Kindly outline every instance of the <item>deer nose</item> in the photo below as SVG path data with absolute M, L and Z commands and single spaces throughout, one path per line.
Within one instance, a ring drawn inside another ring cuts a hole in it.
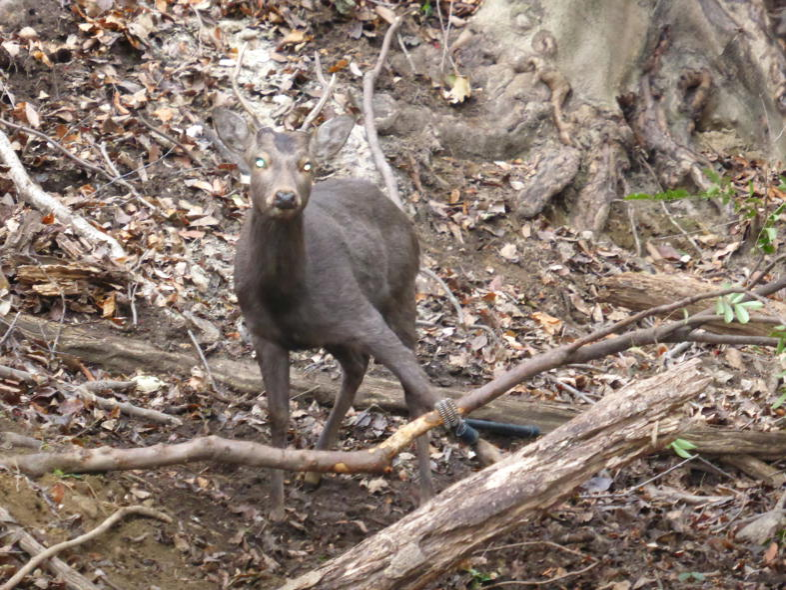
M 297 206 L 297 202 L 295 193 L 291 191 L 277 191 L 274 196 L 274 206 L 279 209 L 284 210 L 295 209 Z

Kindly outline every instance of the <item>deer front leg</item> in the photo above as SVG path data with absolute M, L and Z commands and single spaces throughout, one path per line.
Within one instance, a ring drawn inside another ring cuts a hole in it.
M 285 448 L 287 443 L 287 435 L 289 416 L 289 391 L 290 387 L 289 370 L 289 352 L 278 345 L 257 337 L 252 336 L 268 399 L 268 410 L 271 432 L 271 443 L 274 447 Z M 280 470 L 271 470 L 270 501 L 269 518 L 274 521 L 283 521 L 285 517 L 284 494 L 284 472 Z

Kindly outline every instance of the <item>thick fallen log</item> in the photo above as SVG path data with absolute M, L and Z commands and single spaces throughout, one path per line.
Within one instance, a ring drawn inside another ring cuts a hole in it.
M 201 363 L 196 355 L 162 350 L 148 341 L 105 332 L 95 325 L 88 329 L 78 326 L 63 325 L 21 313 L 15 326 L 31 339 L 53 341 L 58 334 L 58 350 L 62 354 L 100 365 L 103 369 L 127 373 L 137 366 L 150 373 L 187 375 L 192 367 Z M 785 431 L 767 433 L 715 428 L 697 425 L 681 431 L 680 436 L 698 446 L 697 452 L 707 454 L 746 454 L 762 457 L 783 457 L 785 453 Z M 582 409 L 559 403 L 533 401 L 510 395 L 496 400 L 490 405 L 473 412 L 473 418 L 537 425 L 544 433 L 554 430 L 576 416 Z M 262 392 L 263 386 L 256 363 L 252 360 L 238 361 L 214 357 L 209 362 L 214 379 L 239 391 L 255 394 Z M 403 414 L 407 412 L 399 382 L 368 375 L 362 385 L 357 405 L 374 406 Z M 330 405 L 338 389 L 339 383 L 324 372 L 305 374 L 294 370 L 290 381 L 294 392 Z M 457 389 L 443 392 L 454 398 L 459 398 L 468 391 Z
M 681 428 L 680 405 L 702 391 L 712 380 L 701 371 L 699 360 L 692 360 L 656 377 L 633 384 L 608 396 L 553 432 L 502 461 L 457 483 L 411 514 L 321 567 L 290 582 L 285 588 L 294 589 L 422 589 L 470 553 L 571 495 L 576 488 L 601 469 L 617 469 L 646 454 L 661 449 L 675 438 Z
M 721 287 L 686 274 L 670 275 L 627 272 L 607 277 L 601 281 L 602 289 L 599 294 L 599 301 L 606 302 L 636 311 L 640 311 L 679 300 L 694 295 L 716 291 Z M 751 321 L 745 324 L 735 322 L 727 324 L 721 319 L 707 323 L 702 327 L 711 332 L 743 335 L 768 336 L 785 316 L 785 302 L 769 299 L 764 308 L 751 313 Z M 715 302 L 701 301 L 686 307 L 690 314 L 694 314 L 713 305 Z M 681 317 L 680 311 L 671 313 L 673 320 Z

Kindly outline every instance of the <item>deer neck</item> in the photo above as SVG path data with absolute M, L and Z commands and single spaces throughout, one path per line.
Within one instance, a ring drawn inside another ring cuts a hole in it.
M 255 245 L 254 249 L 259 257 L 258 267 L 260 274 L 259 278 L 267 293 L 273 296 L 292 298 L 296 296 L 302 287 L 306 261 L 305 235 L 303 214 L 299 215 L 290 220 L 272 219 L 261 215 L 252 211 L 250 222 L 251 243 Z

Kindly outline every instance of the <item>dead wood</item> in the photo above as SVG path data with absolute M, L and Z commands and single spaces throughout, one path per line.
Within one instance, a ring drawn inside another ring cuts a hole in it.
M 573 490 L 602 468 L 618 469 L 638 457 L 660 448 L 677 436 L 681 421 L 677 410 L 680 405 L 703 390 L 712 381 L 701 373 L 699 360 L 692 360 L 661 375 L 634 384 L 610 395 L 568 423 L 502 461 L 454 485 L 414 512 L 318 569 L 291 581 L 285 588 L 295 589 L 328 588 L 398 589 L 423 588 L 466 556 L 572 494 Z M 657 448 L 652 447 L 654 429 L 657 433 Z
M 723 462 L 737 468 L 756 480 L 760 480 L 775 488 L 779 488 L 785 484 L 785 475 L 782 469 L 773 467 L 761 460 L 751 455 L 743 454 L 737 454 L 733 455 L 724 455 L 720 457 Z
M 103 243 L 108 249 L 110 255 L 114 258 L 121 258 L 126 256 L 125 250 L 114 238 L 92 226 L 87 220 L 75 214 L 58 200 L 42 190 L 40 186 L 33 182 L 16 154 L 8 138 L 4 132 L 0 130 L 0 158 L 9 169 L 9 175 L 13 181 L 19 196 L 42 212 L 52 212 L 59 221 L 72 227 L 80 235 L 87 239 L 92 243 Z
M 59 334 L 58 349 L 61 354 L 97 364 L 108 370 L 127 372 L 137 367 L 143 367 L 150 373 L 187 375 L 192 367 L 201 363 L 196 355 L 162 350 L 146 340 L 136 339 L 123 335 L 113 336 L 97 329 L 59 324 L 22 313 L 17 320 L 17 326 L 29 339 L 51 341 Z M 682 431 L 681 436 L 698 446 L 698 452 L 708 454 L 746 454 L 764 457 L 777 457 L 785 454 L 785 435 L 783 431 L 769 433 L 713 428 L 697 425 Z M 474 411 L 472 417 L 497 421 L 536 425 L 544 432 L 550 432 L 575 417 L 582 409 L 559 403 L 531 401 L 513 395 L 497 399 L 492 405 Z M 214 379 L 241 392 L 256 394 L 264 391 L 259 371 L 253 360 L 239 361 L 222 358 L 211 358 L 209 362 Z M 395 380 L 371 376 L 364 379 L 357 405 L 374 406 L 401 413 L 407 412 L 400 386 Z M 314 398 L 327 405 L 332 404 L 339 385 L 329 374 L 319 373 L 304 374 L 298 371 L 292 371 L 291 382 L 294 394 Z M 443 392 L 456 399 L 461 398 L 467 391 L 457 389 Z
M 16 539 L 19 545 L 23 550 L 31 555 L 39 555 L 47 549 L 26 531 L 4 507 L 0 506 L 0 520 L 12 539 Z M 53 558 L 46 563 L 48 569 L 61 578 L 69 589 L 80 589 L 87 590 L 99 588 L 63 561 L 57 558 Z
M 637 311 L 647 309 L 699 294 L 713 292 L 720 287 L 685 274 L 675 275 L 637 273 L 627 272 L 605 278 L 601 283 L 603 287 L 599 295 L 599 300 Z M 785 315 L 785 303 L 770 299 L 763 308 L 752 312 L 750 322 L 744 325 L 736 322 L 728 324 L 721 319 L 709 322 L 703 325 L 706 330 L 716 333 L 761 336 L 768 336 Z M 689 313 L 697 313 L 707 307 L 708 302 L 697 302 L 686 306 Z M 671 318 L 677 318 L 676 313 L 672 311 Z
M 26 575 L 35 569 L 38 565 L 66 549 L 82 544 L 103 534 L 119 521 L 128 515 L 139 514 L 171 523 L 172 518 L 165 514 L 151 508 L 138 505 L 123 508 L 117 511 L 94 529 L 73 539 L 62 542 L 33 555 L 30 561 L 13 576 L 0 586 L 0 590 L 15 589 Z M 88 588 L 96 588 L 92 586 Z

